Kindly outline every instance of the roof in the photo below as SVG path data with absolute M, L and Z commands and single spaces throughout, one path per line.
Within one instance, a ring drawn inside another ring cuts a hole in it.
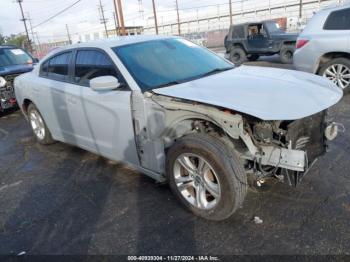
M 124 36 L 112 37 L 107 39 L 90 41 L 84 43 L 80 43 L 72 45 L 67 46 L 63 49 L 77 48 L 82 47 L 93 47 L 104 48 L 108 48 L 125 45 L 137 43 L 154 40 L 164 39 L 175 38 L 171 36 L 149 35 L 139 35 L 137 36 Z
M 347 1 L 341 4 L 335 4 L 329 5 L 329 6 L 322 9 L 321 11 L 326 11 L 328 12 L 333 11 L 340 10 L 348 8 L 350 8 L 350 1 Z
M 248 22 L 237 24 L 230 25 L 232 26 L 230 27 L 241 26 L 246 26 L 258 24 L 267 23 L 275 23 L 275 21 L 273 20 L 269 20 L 271 19 L 267 20 L 257 21 Z

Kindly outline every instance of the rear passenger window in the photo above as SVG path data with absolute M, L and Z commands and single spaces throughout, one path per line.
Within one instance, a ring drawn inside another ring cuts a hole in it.
M 324 29 L 327 30 L 350 30 L 350 9 L 343 9 L 345 10 L 336 11 L 332 12 L 329 16 L 325 24 Z
M 235 26 L 233 30 L 233 38 L 244 38 L 245 36 L 244 31 L 244 27 L 242 26 Z
M 91 50 L 83 50 L 77 52 L 76 62 L 75 69 L 75 76 L 74 78 L 76 83 L 83 85 L 89 86 L 90 80 L 96 77 L 105 76 L 114 76 L 118 78 L 118 75 L 115 69 L 114 65 L 108 57 L 107 55 L 99 51 Z
M 68 52 L 66 53 L 60 54 L 54 57 L 49 60 L 48 75 L 48 77 L 53 79 L 60 80 L 68 80 L 68 72 L 70 60 L 72 53 L 73 52 Z

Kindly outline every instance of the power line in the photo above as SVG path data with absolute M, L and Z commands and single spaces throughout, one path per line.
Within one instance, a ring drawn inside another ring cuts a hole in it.
M 63 13 L 77 4 L 83 0 L 77 0 L 77 1 L 67 7 L 55 14 L 51 16 L 45 20 L 38 24 L 34 26 L 33 25 L 33 29 L 34 29 L 48 22 L 59 15 Z M 17 0 L 20 1 L 24 1 L 22 0 Z

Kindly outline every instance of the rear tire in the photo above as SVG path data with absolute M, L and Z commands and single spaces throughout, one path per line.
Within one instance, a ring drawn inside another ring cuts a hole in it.
M 46 124 L 39 111 L 34 104 L 30 104 L 27 111 L 28 113 L 28 118 L 33 132 L 36 139 L 40 144 L 47 145 L 55 143 L 49 130 Z
M 343 89 L 345 93 L 349 93 L 350 91 L 350 59 L 342 58 L 335 58 L 326 63 L 321 66 L 319 71 L 318 73 L 319 75 L 327 78 L 334 83 L 339 87 Z M 340 66 L 341 75 L 337 76 L 336 71 L 337 73 Z M 342 87 L 339 81 L 342 81 L 343 86 Z M 332 76 L 333 73 L 336 76 Z
M 240 47 L 235 47 L 231 49 L 230 54 L 230 61 L 237 65 L 241 65 L 243 63 L 247 61 L 247 56 L 245 51 Z
M 295 47 L 291 45 L 285 45 L 281 48 L 280 53 L 280 59 L 283 64 L 289 64 L 293 63 L 293 56 L 295 51 Z
M 209 220 L 220 221 L 229 218 L 237 209 L 241 207 L 246 195 L 248 186 L 247 179 L 243 166 L 235 152 L 231 150 L 219 139 L 205 134 L 192 134 L 179 139 L 167 152 L 166 168 L 166 172 L 171 190 L 183 205 L 190 211 L 196 215 Z M 206 170 L 205 172 L 200 170 Z

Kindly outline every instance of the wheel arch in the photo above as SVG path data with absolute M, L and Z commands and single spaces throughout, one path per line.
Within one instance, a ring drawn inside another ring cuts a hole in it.
M 323 54 L 318 60 L 317 64 L 315 68 L 315 72 L 317 75 L 320 71 L 320 70 L 324 64 L 332 60 L 332 59 L 341 58 L 346 58 L 350 60 L 350 53 L 346 52 L 329 52 L 324 54 Z
M 28 114 L 28 108 L 30 104 L 35 104 L 32 102 L 33 101 L 27 98 L 26 97 L 23 101 L 22 106 L 22 110 L 26 117 Z
M 177 140 L 185 136 L 190 134 L 203 133 L 211 135 L 218 138 L 224 142 L 229 148 L 233 149 L 248 150 L 248 148 L 240 137 L 234 138 L 229 133 L 229 132 L 214 119 L 200 114 L 193 114 L 179 117 L 169 126 L 163 136 L 166 142 L 164 147 L 167 149 L 173 145 Z
M 234 42 L 233 44 L 232 42 L 231 49 L 238 47 L 241 48 L 247 53 L 247 49 L 243 43 L 239 42 Z

